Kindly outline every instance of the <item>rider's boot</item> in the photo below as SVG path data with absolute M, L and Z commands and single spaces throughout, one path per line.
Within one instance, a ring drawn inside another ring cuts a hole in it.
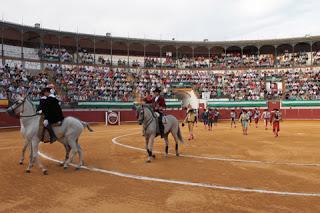
M 162 120 L 162 115 L 160 115 L 159 118 L 159 127 L 161 138 L 164 138 L 164 126 Z
M 47 128 L 50 136 L 50 143 L 52 143 L 56 141 L 58 139 L 55 134 L 51 125 L 49 123 L 46 128 Z

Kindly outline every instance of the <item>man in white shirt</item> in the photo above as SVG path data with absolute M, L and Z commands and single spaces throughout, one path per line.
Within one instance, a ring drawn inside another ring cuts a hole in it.
M 256 108 L 255 107 L 254 115 L 254 119 L 256 128 L 258 128 L 258 124 L 260 117 L 260 111 Z
M 231 129 L 234 125 L 234 128 L 236 128 L 236 124 L 235 120 L 236 122 L 237 112 L 236 114 L 235 110 L 233 110 L 230 112 L 231 124 Z
M 265 109 L 263 113 L 262 114 L 261 119 L 264 119 L 265 126 L 265 130 L 269 129 L 268 128 L 268 124 L 270 119 L 270 111 L 269 113 L 268 109 Z

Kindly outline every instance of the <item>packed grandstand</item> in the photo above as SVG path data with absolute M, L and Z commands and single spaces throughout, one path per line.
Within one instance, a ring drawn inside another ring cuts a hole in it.
M 187 42 L 121 38 L 117 37 L 78 34 L 25 26 L 0 21 L 1 31 L 1 58 L 2 62 L 0 66 L 0 99 L 7 99 L 9 95 L 21 94 L 31 91 L 33 100 L 39 99 L 41 88 L 52 83 L 56 85 L 60 99 L 67 104 L 80 101 L 115 101 L 130 102 L 156 88 L 160 88 L 166 98 L 175 98 L 175 89 L 179 87 L 192 88 L 198 98 L 240 100 L 320 100 L 319 88 L 320 84 L 320 54 L 320 37 L 313 37 L 273 40 L 226 42 Z

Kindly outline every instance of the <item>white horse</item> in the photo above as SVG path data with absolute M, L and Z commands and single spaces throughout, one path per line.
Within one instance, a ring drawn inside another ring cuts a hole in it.
M 40 161 L 38 152 L 40 140 L 38 134 L 39 129 L 40 115 L 36 114 L 36 109 L 32 102 L 30 101 L 28 97 L 22 98 L 18 97 L 16 102 L 15 102 L 6 110 L 10 115 L 14 115 L 20 117 L 21 128 L 21 132 L 25 141 L 24 146 L 22 152 L 22 156 L 20 160 L 20 164 L 22 164 L 24 159 L 24 155 L 27 147 L 30 145 L 30 157 L 29 164 L 25 172 L 30 172 L 32 167 L 35 162 L 37 163 L 40 169 L 42 169 L 43 174 L 48 175 L 47 169 Z M 77 169 L 81 168 L 83 164 L 83 160 L 81 147 L 78 143 L 78 139 L 82 132 L 84 127 L 88 128 L 89 131 L 93 131 L 87 123 L 79 120 L 73 117 L 66 117 L 63 121 L 61 126 L 53 127 L 54 130 L 59 142 L 63 144 L 66 150 L 66 157 L 63 163 L 64 169 L 68 168 L 68 166 L 73 160 L 77 152 L 79 156 L 79 163 Z M 69 154 L 70 150 L 72 151 L 70 157 Z
M 138 114 L 137 115 L 139 124 L 141 125 L 143 124 L 146 147 L 146 149 L 148 156 L 148 160 L 145 162 L 149 163 L 151 162 L 151 158 L 155 158 L 155 155 L 152 153 L 153 149 L 154 139 L 157 135 L 157 129 L 158 117 L 148 105 L 141 105 L 136 108 Z M 178 145 L 178 141 L 183 144 L 184 142 L 181 133 L 178 120 L 172 115 L 167 115 L 169 116 L 163 116 L 164 120 L 165 120 L 164 127 L 164 138 L 166 146 L 165 147 L 165 152 L 166 158 L 168 155 L 168 143 L 169 145 L 168 137 L 169 133 L 171 133 L 175 141 L 175 146 L 176 156 L 179 156 Z

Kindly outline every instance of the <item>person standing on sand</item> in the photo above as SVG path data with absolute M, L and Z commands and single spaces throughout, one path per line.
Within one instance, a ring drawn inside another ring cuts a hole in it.
M 273 118 L 272 117 L 273 128 L 273 132 L 276 138 L 277 136 L 278 138 L 278 133 L 280 130 L 280 121 L 282 118 L 281 119 L 281 114 L 279 110 L 280 109 L 274 109 Z
M 248 126 L 249 116 L 247 112 L 247 110 L 243 110 L 239 120 L 242 126 L 243 134 L 244 135 L 248 135 Z
M 234 128 L 236 128 L 236 122 L 237 112 L 236 114 L 235 110 L 231 110 L 230 114 L 231 122 L 231 129 L 234 125 Z
M 190 140 L 194 139 L 193 131 L 194 125 L 194 124 L 196 121 L 196 117 L 195 113 L 193 109 L 189 109 L 182 125 L 184 126 L 184 123 L 187 123 L 188 124 L 189 136 L 188 140 Z

